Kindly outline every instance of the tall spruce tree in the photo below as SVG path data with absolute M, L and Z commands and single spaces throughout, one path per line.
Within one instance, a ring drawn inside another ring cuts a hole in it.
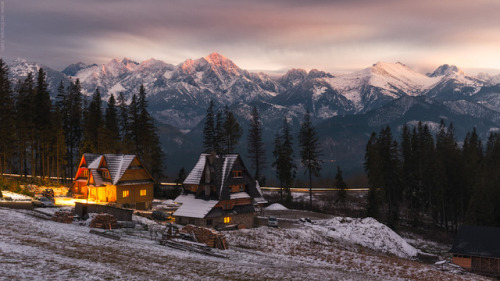
M 249 127 L 248 140 L 248 156 L 252 164 L 252 166 L 255 170 L 254 176 L 255 180 L 261 180 L 261 176 L 260 172 L 265 166 L 266 161 L 265 154 L 265 150 L 264 143 L 262 140 L 262 125 L 260 119 L 258 110 L 256 106 L 253 106 L 251 116 Z
M 301 161 L 305 169 L 305 173 L 307 173 L 309 177 L 309 207 L 312 211 L 312 177 L 314 176 L 318 177 L 320 174 L 321 166 L 322 162 L 319 158 L 322 152 L 320 147 L 319 138 L 315 129 L 312 123 L 311 116 L 308 110 L 304 116 L 304 120 L 301 126 L 298 139 L 299 139 L 299 145 L 301 149 L 300 153 L 301 157 Z
M 15 119 L 15 115 L 16 113 L 13 93 L 11 84 L 8 76 L 9 72 L 8 67 L 4 61 L 0 57 L 0 137 L 0 173 L 3 174 L 7 172 L 13 173 L 13 165 L 12 161 L 15 149 L 16 138 Z
M 117 153 L 121 151 L 120 146 L 120 132 L 118 118 L 118 112 L 116 106 L 116 101 L 113 94 L 111 94 L 108 100 L 108 104 L 106 109 L 104 121 L 104 131 L 103 129 L 104 136 L 102 146 L 102 151 L 105 153 Z
M 337 173 L 335 178 L 334 187 L 334 188 L 338 189 L 338 193 L 337 191 L 338 196 L 337 199 L 340 204 L 343 205 L 345 204 L 347 196 L 347 185 L 344 180 L 343 178 L 342 171 L 340 168 L 340 166 L 337 166 Z
M 78 152 L 78 148 L 81 142 L 83 134 L 83 99 L 81 91 L 81 87 L 79 79 L 78 79 L 69 86 L 68 97 L 68 108 L 67 110 L 68 114 L 67 123 L 64 127 L 68 129 L 65 133 L 65 139 L 67 143 L 68 149 L 68 156 L 69 174 L 74 175 L 73 169 L 76 164 L 74 160 L 79 158 Z
M 20 81 L 17 88 L 16 110 L 17 114 L 17 120 L 16 124 L 18 136 L 18 149 L 17 149 L 19 157 L 19 173 L 25 176 L 34 172 L 34 158 L 31 156 L 34 156 L 33 149 L 34 151 L 35 126 L 33 122 L 35 118 L 34 114 L 35 110 L 34 108 L 35 102 L 35 94 L 33 74 L 30 72 L 24 81 Z
M 36 90 L 35 99 L 36 105 L 34 109 L 35 143 L 36 154 L 35 156 L 38 174 L 42 176 L 48 176 L 49 164 L 47 157 L 50 153 L 49 151 L 53 137 L 54 128 L 52 124 L 51 112 L 52 104 L 50 98 L 50 94 L 48 90 L 48 86 L 46 80 L 46 74 L 41 67 L 38 72 Z
M 224 151 L 224 143 L 223 145 L 224 134 L 223 127 L 224 119 L 222 110 L 218 109 L 216 113 L 215 120 L 215 124 L 214 145 L 214 150 L 217 154 L 225 152 Z
M 376 219 L 380 219 L 380 214 L 381 198 L 379 190 L 383 187 L 382 167 L 381 163 L 380 156 L 379 142 L 377 134 L 373 132 L 366 146 L 365 155 L 364 168 L 367 175 L 368 176 L 369 190 L 367 198 L 367 216 L 372 217 Z
M 273 155 L 275 159 L 272 165 L 276 170 L 276 175 L 280 183 L 280 198 L 282 202 L 291 202 L 291 195 L 290 188 L 291 188 L 296 175 L 296 166 L 293 159 L 294 155 L 293 148 L 293 137 L 291 133 L 291 129 L 287 119 L 285 116 L 280 132 L 277 132 L 274 142 L 274 146 Z M 283 189 L 286 193 L 286 197 L 285 200 L 283 200 Z
M 204 151 L 207 153 L 211 153 L 209 152 L 215 151 L 216 142 L 215 123 L 214 125 L 215 120 L 214 111 L 214 104 L 213 100 L 211 100 L 207 109 L 203 131 L 203 143 Z
M 223 130 L 223 134 L 224 152 L 227 153 L 233 153 L 242 135 L 242 129 L 240 125 L 236 119 L 234 115 L 229 109 L 227 104 L 224 109 L 224 122 L 222 126 Z
M 84 136 L 83 143 L 81 149 L 81 154 L 86 153 L 102 153 L 102 150 L 100 146 L 102 138 L 101 134 L 103 130 L 103 118 L 102 103 L 100 91 L 97 87 L 86 110 L 84 116 Z

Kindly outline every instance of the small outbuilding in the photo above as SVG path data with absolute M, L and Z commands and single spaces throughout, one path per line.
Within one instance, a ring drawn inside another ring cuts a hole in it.
M 495 227 L 475 226 L 461 226 L 458 231 L 451 250 L 450 251 L 453 255 L 453 263 L 458 265 L 471 272 L 479 274 L 500 277 L 500 228 Z
M 267 202 L 263 199 L 261 190 L 257 181 L 255 181 L 245 166 L 239 154 L 223 154 L 219 155 L 213 154 L 201 154 L 199 160 L 186 178 L 183 183 L 183 193 L 174 200 L 183 205 L 173 214 L 178 224 L 190 224 L 207 227 L 221 227 L 229 225 L 235 225 L 241 228 L 253 227 L 256 209 L 260 205 Z

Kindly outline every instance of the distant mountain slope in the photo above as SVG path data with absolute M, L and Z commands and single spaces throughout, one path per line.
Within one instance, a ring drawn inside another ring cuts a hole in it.
M 328 163 L 339 163 L 347 169 L 360 169 L 365 145 L 370 133 L 388 125 L 399 128 L 405 123 L 415 124 L 419 121 L 428 122 L 434 129 L 441 119 L 454 122 L 460 142 L 466 131 L 475 126 L 484 136 L 490 131 L 500 129 L 500 75 L 494 76 L 482 73 L 476 76 L 468 75 L 454 65 L 443 65 L 427 75 L 422 74 L 401 63 L 380 62 L 360 71 L 336 76 L 319 70 L 292 69 L 280 77 L 273 78 L 263 73 L 252 73 L 240 68 L 231 60 L 217 53 L 213 53 L 208 56 L 196 59 L 188 59 L 176 66 L 153 58 L 139 63 L 126 58 L 120 60 L 114 59 L 103 65 L 76 63 L 69 66 L 61 72 L 36 63 L 18 59 L 10 64 L 11 79 L 14 83 L 25 78 L 28 72 L 37 72 L 40 67 L 46 69 L 50 91 L 55 98 L 60 80 L 66 85 L 79 78 L 85 95 L 90 95 L 99 87 L 104 98 L 122 93 L 129 99 L 143 83 L 148 95 L 149 109 L 159 124 L 162 144 L 169 159 L 194 159 L 201 150 L 202 129 L 207 107 L 211 99 L 219 109 L 227 105 L 235 114 L 246 131 L 252 105 L 258 107 L 262 120 L 264 140 L 267 144 L 269 157 L 272 150 L 271 144 L 276 132 L 280 128 L 285 117 L 291 122 L 293 133 L 297 133 L 304 114 L 307 110 L 312 113 L 313 121 L 318 127 Z M 166 163 L 170 172 L 177 172 L 181 165 L 191 165 L 190 160 L 181 160 Z M 246 135 L 244 135 L 238 149 L 242 155 L 246 154 Z

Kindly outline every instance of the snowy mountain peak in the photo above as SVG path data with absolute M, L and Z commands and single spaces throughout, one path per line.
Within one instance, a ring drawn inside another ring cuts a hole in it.
M 131 70 L 136 67 L 135 66 L 139 65 L 140 64 L 136 62 L 131 60 L 130 59 L 125 57 L 121 62 L 122 64 L 126 66 L 127 69 Z
M 446 64 L 439 66 L 432 74 L 426 74 L 430 77 L 448 76 L 453 74 L 464 75 L 464 73 L 461 69 L 454 65 L 450 65 Z

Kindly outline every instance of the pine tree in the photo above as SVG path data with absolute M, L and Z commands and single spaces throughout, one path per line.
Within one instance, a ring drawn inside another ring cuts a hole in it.
M 342 171 L 340 168 L 340 166 L 337 166 L 337 173 L 335 178 L 334 187 L 335 188 L 339 190 L 338 193 L 338 199 L 337 199 L 340 204 L 344 205 L 347 197 L 347 185 L 344 181 L 342 173 Z
M 280 183 L 280 195 L 282 203 L 283 201 L 283 188 L 287 194 L 285 201 L 290 202 L 291 200 L 291 195 L 290 188 L 291 188 L 296 175 L 296 166 L 293 161 L 294 154 L 293 149 L 293 138 L 291 133 L 291 129 L 286 117 L 284 117 L 283 125 L 280 132 L 277 132 L 275 137 L 273 155 L 275 159 L 272 165 L 276 170 L 276 175 Z
M 214 150 L 217 154 L 225 152 L 224 151 L 224 147 L 223 141 L 224 137 L 223 126 L 224 121 L 223 114 L 222 110 L 218 109 L 216 113 L 215 124 L 214 146 Z
M 242 135 L 242 130 L 240 125 L 237 121 L 233 113 L 229 110 L 228 106 L 225 106 L 224 111 L 224 122 L 222 126 L 223 130 L 223 134 L 224 152 L 227 153 L 233 153 Z
M 382 166 L 380 155 L 379 142 L 377 134 L 373 132 L 366 146 L 364 167 L 368 177 L 369 185 L 369 190 L 367 198 L 367 216 L 372 217 L 376 219 L 380 219 L 380 204 L 381 206 L 379 190 L 383 187 Z
M 81 90 L 81 86 L 78 78 L 75 83 L 71 83 L 68 93 L 68 115 L 67 123 L 64 127 L 68 129 L 65 133 L 65 138 L 67 143 L 68 149 L 68 156 L 69 174 L 74 175 L 73 169 L 75 165 L 74 160 L 79 158 L 78 151 L 82 138 L 83 132 L 82 119 L 83 121 L 83 100 Z
M 84 123 L 84 138 L 82 148 L 80 154 L 87 153 L 102 153 L 101 143 L 102 139 L 103 123 L 102 103 L 100 91 L 97 87 L 91 101 L 86 109 Z
M 391 129 L 387 126 L 386 128 L 382 129 L 379 135 L 379 153 L 381 162 L 384 196 L 387 207 L 386 215 L 388 226 L 392 228 L 396 228 L 399 221 L 399 216 L 400 204 L 403 196 L 403 192 L 398 151 L 398 143 L 393 139 Z
M 105 153 L 117 153 L 121 150 L 119 142 L 120 140 L 120 132 L 118 120 L 118 112 L 116 108 L 116 101 L 113 94 L 111 94 L 108 100 L 108 104 L 106 109 L 104 121 L 104 139 L 102 145 L 103 149 L 101 150 Z
M 163 169 L 164 165 L 163 163 L 164 155 L 161 149 L 159 138 L 154 120 L 150 115 L 148 111 L 148 106 L 146 98 L 147 97 L 145 89 L 142 84 L 140 87 L 138 98 L 134 95 L 129 109 L 132 119 L 131 125 L 132 131 L 132 139 L 134 140 L 137 154 L 153 177 L 155 182 L 159 183 L 163 176 Z M 158 191 L 158 186 L 155 186 L 156 194 Z
M 120 92 L 118 98 L 118 116 L 119 122 L 118 120 L 119 127 L 120 151 L 125 154 L 128 153 L 132 153 L 133 147 L 131 136 L 131 119 L 130 121 L 128 106 L 125 98 L 123 92 Z
M 12 160 L 15 148 L 16 139 L 15 118 L 16 113 L 15 108 L 14 98 L 10 81 L 8 77 L 9 72 L 8 67 L 0 57 L 0 137 L 0 174 L 3 174 L 7 172 L 13 172 Z
M 309 176 L 309 193 L 310 201 L 309 206 L 312 211 L 312 175 L 317 177 L 320 175 L 321 165 L 322 161 L 318 158 L 321 156 L 321 150 L 318 136 L 314 127 L 312 124 L 311 117 L 309 111 L 307 111 L 304 117 L 304 120 L 301 126 L 298 139 L 299 139 L 299 145 L 301 149 L 300 153 L 301 157 L 301 161 L 306 170 L 305 171 Z
M 213 100 L 211 100 L 208 107 L 203 130 L 203 144 L 204 150 L 206 153 L 210 153 L 211 151 L 215 151 L 216 142 L 215 141 L 216 135 L 215 137 L 214 116 L 214 104 Z
M 251 113 L 252 117 L 250 121 L 250 127 L 248 135 L 248 156 L 251 161 L 252 166 L 255 170 L 255 174 L 254 178 L 260 181 L 261 177 L 260 172 L 265 166 L 266 159 L 265 158 L 265 150 L 264 143 L 262 140 L 262 125 L 260 121 L 259 113 L 256 106 L 254 106 Z
M 34 148 L 35 126 L 33 122 L 35 118 L 34 114 L 35 112 L 34 106 L 35 104 L 35 94 L 33 74 L 30 72 L 24 81 L 19 83 L 17 89 L 16 109 L 17 115 L 17 124 L 16 124 L 18 136 L 18 149 L 17 149 L 19 157 L 19 170 L 20 174 L 24 174 L 26 176 L 34 172 L 33 164 L 34 164 L 33 152 Z M 31 169 L 27 168 L 29 163 Z
M 46 175 L 49 167 L 48 159 L 46 158 L 49 153 L 49 149 L 51 138 L 51 134 L 53 130 L 52 124 L 51 111 L 52 106 L 46 80 L 46 75 L 42 67 L 40 68 L 38 73 L 35 98 L 36 105 L 34 108 L 34 113 L 35 139 L 36 145 L 35 143 L 36 154 L 35 156 L 38 174 L 43 176 Z

